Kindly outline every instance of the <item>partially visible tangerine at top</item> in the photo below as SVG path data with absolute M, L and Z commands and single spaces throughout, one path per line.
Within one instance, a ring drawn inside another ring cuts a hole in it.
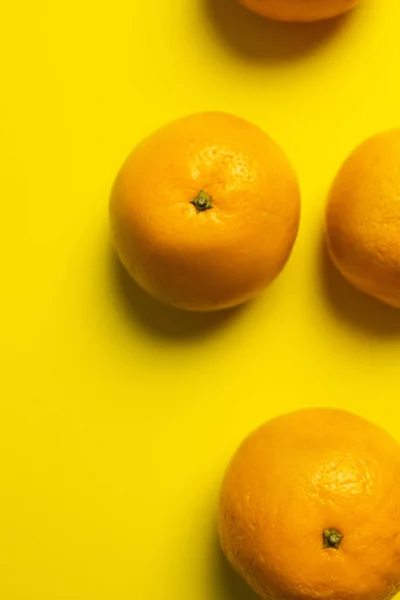
M 338 16 L 352 9 L 358 4 L 358 0 L 238 0 L 245 6 L 254 12 L 264 17 L 275 20 L 284 21 L 317 21 L 327 19 Z
M 166 303 L 186 310 L 208 311 L 233 307 L 254 298 L 281 271 L 291 252 L 298 230 L 300 210 L 300 193 L 296 175 L 287 157 L 277 144 L 257 126 L 230 114 L 209 112 L 185 117 L 168 124 L 141 142 L 128 157 L 116 179 L 110 199 L 110 217 L 115 246 L 120 259 L 134 280 L 151 295 Z

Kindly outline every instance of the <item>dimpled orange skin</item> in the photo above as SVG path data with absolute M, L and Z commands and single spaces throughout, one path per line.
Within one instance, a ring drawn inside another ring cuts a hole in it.
M 290 253 L 298 231 L 300 204 L 299 188 L 294 170 L 282 150 L 258 127 L 236 116 L 215 112 L 195 114 L 170 123 L 140 143 L 128 158 L 117 177 L 111 196 L 110 216 L 115 245 L 121 260 L 131 275 L 143 289 L 164 302 L 188 310 L 207 311 L 232 307 L 253 298 L 281 271 Z M 192 201 L 202 192 L 211 196 L 212 208 L 199 213 Z
M 328 200 L 326 214 L 326 236 L 330 255 L 334 263 L 345 278 L 357 288 L 394 307 L 400 308 L 400 129 L 379 134 L 367 140 L 356 149 L 344 163 L 334 181 Z
M 358 0 L 240 0 L 241 3 L 252 11 L 270 19 L 282 21 L 317 21 L 335 17 L 352 9 L 358 4 Z
M 225 476 L 220 497 L 219 531 L 222 548 L 230 563 L 262 598 L 270 600 L 386 600 L 396 594 L 400 581 L 400 445 L 384 430 L 348 412 L 325 409 L 306 409 L 271 420 L 253 433 L 244 441 L 234 456 Z M 343 535 L 339 547 L 323 547 L 323 531 L 335 529 Z

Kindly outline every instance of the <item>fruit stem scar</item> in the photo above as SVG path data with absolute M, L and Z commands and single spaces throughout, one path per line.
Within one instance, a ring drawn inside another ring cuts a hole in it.
M 330 548 L 339 549 L 341 541 L 344 536 L 341 532 L 334 528 L 330 529 L 323 530 L 323 548 Z
M 213 208 L 212 201 L 212 196 L 207 193 L 203 190 L 201 190 L 197 196 L 192 200 L 191 199 L 191 203 L 195 206 L 197 213 Z

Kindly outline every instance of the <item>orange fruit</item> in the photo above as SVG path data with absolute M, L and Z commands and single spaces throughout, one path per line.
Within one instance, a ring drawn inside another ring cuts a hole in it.
M 241 3 L 252 11 L 270 19 L 282 21 L 316 21 L 335 17 L 353 8 L 358 2 L 358 0 L 240 0 Z
M 273 419 L 252 433 L 240 446 L 229 465 L 222 486 L 219 515 L 219 531 L 222 548 L 230 563 L 257 593 L 266 600 L 388 600 L 400 587 L 400 445 L 384 430 L 359 417 L 345 411 L 325 409 L 306 409 Z
M 369 139 L 359 146 L 343 164 L 333 183 L 328 200 L 326 214 L 326 234 L 329 252 L 334 263 L 345 278 L 357 288 L 395 307 L 400 307 L 400 129 L 382 133 Z
M 183 309 L 203 311 L 232 307 L 253 298 L 280 272 L 290 254 L 298 229 L 300 201 L 298 184 L 294 170 L 283 152 L 274 141 L 259 128 L 243 119 L 224 113 L 208 112 L 182 118 L 165 126 L 139 144 L 129 156 L 118 175 L 111 195 L 110 216 L 116 249 L 127 270 L 142 288 L 160 300 Z

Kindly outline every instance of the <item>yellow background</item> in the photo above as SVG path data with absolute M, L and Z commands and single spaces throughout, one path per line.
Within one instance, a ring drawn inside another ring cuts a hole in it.
M 232 451 L 251 428 L 277 413 L 309 405 L 343 406 L 375 420 L 400 438 L 399 378 L 400 356 L 400 314 L 355 292 L 331 269 L 322 249 L 321 237 L 324 202 L 331 179 L 345 155 L 368 134 L 400 124 L 399 44 L 399 0 L 363 0 L 358 10 L 338 21 L 311 26 L 273 25 L 250 14 L 230 0 L 77 1 L 23 0 L 2 3 L 0 26 L 1 84 L 0 105 L 1 242 L 0 564 L 0 597 L 5 600 L 249 600 L 253 597 L 226 568 L 218 553 L 214 520 L 219 480 Z M 209 108 L 231 111 L 258 123 L 281 144 L 295 164 L 301 182 L 303 206 L 300 235 L 285 271 L 258 301 L 227 314 L 189 315 L 162 306 L 131 286 L 113 258 L 108 232 L 107 205 L 109 190 L 117 170 L 132 146 L 151 130 L 176 117 Z

